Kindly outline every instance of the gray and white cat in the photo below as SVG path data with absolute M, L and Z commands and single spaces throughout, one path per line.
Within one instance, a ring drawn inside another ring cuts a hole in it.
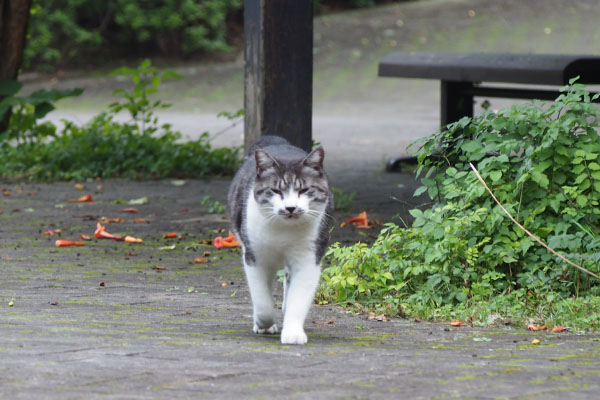
M 275 320 L 275 307 L 273 295 L 273 283 L 277 270 L 285 268 L 283 304 L 283 326 L 281 332 L 281 343 L 286 344 L 305 344 L 307 340 L 303 325 L 313 300 L 321 273 L 320 262 L 328 243 L 333 203 L 333 197 L 323 167 L 324 149 L 319 146 L 309 154 L 278 136 L 263 136 L 252 145 L 243 164 L 235 176 L 228 193 L 228 207 L 234 233 L 242 245 L 244 266 L 253 305 L 253 332 L 275 334 L 278 330 Z

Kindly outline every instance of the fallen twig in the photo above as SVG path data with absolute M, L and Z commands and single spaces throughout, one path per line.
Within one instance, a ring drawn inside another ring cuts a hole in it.
M 535 235 L 530 232 L 525 228 L 517 221 L 511 215 L 496 198 L 472 163 L 469 163 L 471 167 L 475 173 L 477 177 L 494 200 L 504 212 L 519 228 L 549 251 L 564 261 L 578 269 L 583 272 L 600 280 L 600 276 L 576 264 L 565 257 L 561 255 L 551 248 L 542 241 Z

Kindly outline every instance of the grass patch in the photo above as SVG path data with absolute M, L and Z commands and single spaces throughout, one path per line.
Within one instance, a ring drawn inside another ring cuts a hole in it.
M 181 143 L 181 133 L 173 130 L 169 124 L 159 124 L 155 111 L 171 106 L 155 99 L 161 82 L 180 77 L 171 71 L 161 73 L 146 60 L 137 69 L 121 68 L 112 73 L 129 79 L 134 83 L 131 90 L 117 89 L 114 93 L 120 99 L 82 126 L 63 120 L 65 127 L 59 128 L 48 121 L 40 124 L 39 120 L 55 107 L 51 103 L 63 97 L 79 95 L 81 91 L 40 91 L 26 97 L 15 96 L 21 84 L 4 86 L 5 91 L 11 89 L 10 95 L 0 103 L 0 117 L 11 106 L 13 111 L 8 130 L 0 135 L 0 177 L 8 179 L 42 181 L 65 180 L 79 180 L 96 177 L 139 179 L 174 177 L 179 178 L 200 178 L 217 175 L 232 175 L 239 164 L 239 148 L 226 148 L 212 149 L 208 140 L 208 133 L 204 133 L 196 140 Z M 128 122 L 123 123 L 115 121 L 115 116 L 122 111 L 127 111 L 132 119 Z

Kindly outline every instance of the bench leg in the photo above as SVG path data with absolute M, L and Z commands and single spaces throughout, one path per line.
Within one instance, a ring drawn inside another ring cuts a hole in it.
M 473 96 L 467 93 L 473 88 L 473 84 L 469 82 L 441 81 L 441 127 L 456 121 L 465 116 L 472 117 L 473 115 Z

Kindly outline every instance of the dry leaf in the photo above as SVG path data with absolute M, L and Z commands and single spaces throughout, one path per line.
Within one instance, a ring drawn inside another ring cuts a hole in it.
M 74 199 L 70 199 L 67 201 L 72 202 L 92 202 L 93 200 L 92 195 L 90 194 L 82 196 L 80 198 Z
M 165 270 L 166 268 L 167 267 L 156 265 L 153 268 L 153 269 L 158 270 Z
M 126 237 L 125 235 L 124 241 L 128 243 L 143 243 L 143 239 L 134 237 L 132 236 L 127 235 Z
M 80 241 L 62 240 L 56 240 L 55 245 L 57 247 L 77 246 L 84 246 L 84 243 Z
M 313 324 L 320 325 L 328 325 L 335 324 L 335 321 L 333 320 L 330 320 L 326 321 L 312 321 Z

